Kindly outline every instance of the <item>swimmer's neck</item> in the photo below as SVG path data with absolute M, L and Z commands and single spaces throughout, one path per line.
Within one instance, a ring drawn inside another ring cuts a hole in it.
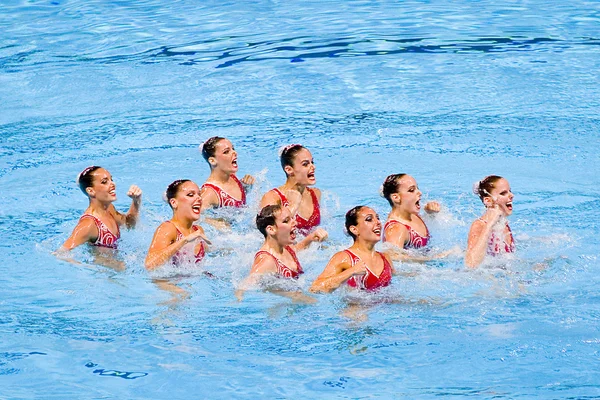
M 358 238 L 350 248 L 350 249 L 355 250 L 359 252 L 372 255 L 376 253 L 375 246 L 377 242 L 365 241 Z
M 268 237 L 267 237 L 263 246 L 263 249 L 272 254 L 276 254 L 283 255 L 284 249 L 286 247 L 278 243 L 275 239 Z
M 207 181 L 213 181 L 219 183 L 224 184 L 228 183 L 231 178 L 232 174 L 223 170 L 219 169 L 213 169 Z
M 292 178 L 288 178 L 286 182 L 281 188 L 284 191 L 291 190 L 295 190 L 299 192 L 302 195 L 307 187 L 307 185 L 302 185 L 298 183 Z
M 403 210 L 398 206 L 394 206 L 388 216 L 388 221 L 389 219 L 398 220 L 403 220 L 411 222 L 413 218 L 413 214 L 407 211 Z
M 181 218 L 174 215 L 170 221 L 177 227 L 179 228 L 183 228 L 189 231 L 192 227 L 194 220 L 189 219 L 185 218 Z
M 94 198 L 90 198 L 90 202 L 88 208 L 87 207 L 86 213 L 99 215 L 110 214 L 109 209 L 112 204 L 112 200 L 111 202 L 102 202 Z

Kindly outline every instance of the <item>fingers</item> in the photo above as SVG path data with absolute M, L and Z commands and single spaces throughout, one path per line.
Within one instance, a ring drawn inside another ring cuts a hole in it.
M 241 180 L 242 184 L 243 184 L 247 186 L 253 186 L 256 181 L 256 180 L 253 176 L 246 174 Z
M 312 233 L 313 237 L 313 241 L 320 242 L 321 242 L 325 241 L 328 237 L 328 232 L 321 228 L 318 228 Z
M 435 213 L 440 212 L 441 208 L 441 204 L 436 201 L 431 201 L 433 202 L 428 202 L 425 206 L 425 211 L 429 212 L 430 213 Z
M 127 196 L 133 199 L 137 199 L 141 197 L 142 193 L 142 190 L 136 185 L 132 185 L 129 189 L 127 193 Z
M 197 230 L 187 236 L 186 239 L 187 242 L 192 242 L 198 239 L 200 239 L 204 241 L 208 244 L 212 244 L 211 241 L 199 230 Z

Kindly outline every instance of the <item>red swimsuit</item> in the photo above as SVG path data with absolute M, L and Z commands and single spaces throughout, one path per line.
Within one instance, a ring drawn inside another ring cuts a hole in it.
M 96 240 L 92 245 L 95 246 L 108 248 L 117 249 L 117 242 L 120 237 L 120 230 L 117 224 L 117 235 L 113 234 L 108 228 L 101 220 L 94 216 L 90 214 L 84 214 L 80 219 L 88 218 L 92 218 L 94 221 L 98 230 L 98 236 Z
M 320 208 L 317 196 L 315 191 L 311 188 L 307 188 L 311 196 L 314 206 L 312 214 L 308 219 L 305 219 L 297 213 L 295 217 L 296 221 L 296 229 L 303 234 L 307 234 L 310 230 L 320 224 Z M 277 188 L 272 189 L 280 198 L 283 207 L 289 207 L 289 202 L 285 195 Z
M 430 235 L 428 230 L 426 226 L 427 232 L 427 236 L 422 236 L 415 230 L 409 225 L 403 223 L 399 221 L 393 219 L 386 222 L 384 226 L 384 232 L 390 227 L 395 224 L 400 224 L 406 227 L 408 231 L 409 235 L 409 240 L 403 246 L 405 249 L 410 248 L 418 248 L 425 247 L 430 239 Z M 422 221 L 420 217 L 418 218 Z M 385 242 L 385 236 L 384 239 Z
M 510 245 L 504 240 L 497 236 L 494 232 L 490 235 L 490 239 L 488 243 L 487 254 L 494 256 L 499 254 L 503 252 L 506 253 L 513 253 L 515 250 L 515 245 L 511 230 L 507 222 L 505 227 L 508 229 L 510 238 Z M 502 250 L 502 243 L 505 246 Z
M 277 266 L 277 274 L 281 277 L 294 279 L 298 279 L 299 276 L 304 273 L 298 260 L 296 254 L 293 249 L 289 246 L 285 247 L 291 255 L 295 262 L 297 267 L 296 272 L 288 267 L 276 257 L 272 254 L 268 252 L 263 250 L 259 251 L 255 254 L 255 258 L 262 254 L 267 254 L 272 257 L 275 261 Z
M 245 206 L 246 202 L 246 196 L 245 191 L 243 185 L 239 179 L 235 175 L 231 175 L 231 177 L 238 185 L 240 189 L 241 193 L 241 199 L 239 200 L 235 198 L 215 184 L 209 183 L 204 183 L 201 189 L 208 188 L 212 189 L 216 194 L 219 200 L 219 204 L 218 207 L 232 207 L 239 208 Z
M 189 252 L 181 248 L 172 258 L 174 264 L 178 264 L 184 260 L 189 258 Z M 195 258 L 195 263 L 199 263 L 204 257 L 206 253 L 204 241 L 201 241 L 198 251 L 193 257 Z M 184 236 L 177 227 L 171 221 L 167 221 L 174 225 L 177 232 L 177 236 L 176 241 L 183 240 Z M 198 226 L 193 225 L 192 227 L 193 231 L 197 231 L 199 229 Z
M 384 267 L 380 275 L 376 276 L 367 266 L 366 270 L 366 274 L 361 276 L 352 276 L 347 282 L 348 285 L 362 290 L 372 291 L 390 285 L 392 278 L 392 268 L 387 258 L 378 252 L 383 259 Z M 344 250 L 351 257 L 351 265 L 354 266 L 360 261 L 359 257 L 349 250 Z

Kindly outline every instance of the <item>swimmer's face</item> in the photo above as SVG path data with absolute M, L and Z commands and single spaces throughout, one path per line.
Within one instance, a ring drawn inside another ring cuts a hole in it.
M 356 237 L 371 242 L 377 242 L 381 240 L 382 226 L 378 215 L 374 210 L 369 207 L 363 207 L 357 214 L 357 224 L 349 228 Z
M 286 166 L 284 169 L 288 176 L 293 176 L 299 184 L 306 185 L 314 185 L 316 182 L 315 171 L 316 167 L 311 152 L 307 149 L 304 148 L 296 153 L 293 163 L 293 166 Z
M 505 216 L 511 215 L 513 211 L 513 203 L 514 195 L 511 191 L 510 185 L 506 179 L 502 178 L 495 182 L 494 187 L 491 191 L 489 196 L 484 198 L 484 204 L 488 207 L 492 207 L 498 205 L 499 208 Z
M 273 233 L 278 243 L 283 246 L 287 246 L 293 244 L 295 240 L 296 236 L 296 222 L 290 211 L 287 207 L 283 207 L 281 211 L 276 215 L 275 224 L 273 231 Z
M 92 186 L 85 189 L 87 193 L 90 198 L 94 198 L 102 202 L 112 202 L 117 199 L 116 192 L 116 186 L 114 182 L 110 173 L 106 169 L 102 168 L 97 168 L 92 174 Z
M 227 139 L 222 139 L 216 144 L 215 148 L 215 152 L 214 156 L 209 158 L 209 162 L 212 168 L 219 168 L 228 173 L 236 173 L 238 169 L 237 158 L 237 153 L 234 147 L 231 142 Z
M 420 202 L 422 194 L 418 187 L 416 180 L 411 175 L 405 175 L 397 181 L 397 193 L 391 195 L 392 199 L 399 204 L 402 209 L 412 214 L 419 214 L 421 207 Z
M 170 203 L 173 209 L 173 212 L 179 214 L 177 215 L 195 221 L 200 218 L 202 202 L 199 186 L 193 182 L 187 181 L 180 185 L 177 193 L 174 198 L 170 199 Z

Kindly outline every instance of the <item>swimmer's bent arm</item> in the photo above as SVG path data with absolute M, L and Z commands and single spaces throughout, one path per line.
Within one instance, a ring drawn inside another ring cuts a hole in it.
M 353 276 L 358 275 L 363 275 L 367 272 L 363 263 L 358 263 L 356 266 L 352 267 L 350 257 L 344 252 L 339 252 L 334 255 L 327 265 L 322 273 L 317 278 L 310 287 L 309 291 L 315 293 L 331 293 Z
M 156 231 L 152 240 L 145 262 L 146 269 L 153 270 L 163 265 L 167 262 L 186 244 L 197 240 L 202 237 L 204 232 L 201 228 L 188 235 L 181 240 L 177 241 L 177 232 L 175 226 L 167 222 L 163 222 Z
M 128 229 L 134 228 L 137 222 L 141 205 L 142 195 L 142 191 L 137 185 L 132 185 L 128 190 L 127 194 L 132 200 L 130 207 L 126 214 L 119 213 L 112 204 L 110 210 L 118 224 L 121 225 L 125 224 Z
M 485 256 L 490 235 L 492 231 L 492 225 L 481 220 L 475 220 L 471 226 L 468 237 L 468 242 L 465 257 L 465 264 L 470 268 L 476 268 L 483 260 Z

